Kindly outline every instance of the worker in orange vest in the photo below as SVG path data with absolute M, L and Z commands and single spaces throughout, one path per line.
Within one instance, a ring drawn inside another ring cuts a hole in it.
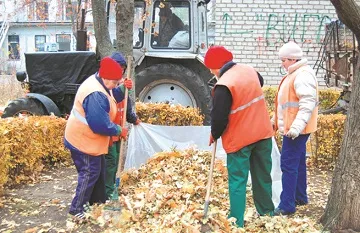
M 119 160 L 120 144 L 120 137 L 116 136 L 113 136 L 109 146 L 108 152 L 105 156 L 106 164 L 106 173 L 105 177 L 106 193 L 107 199 L 110 199 L 115 189 L 115 184 L 116 174 L 119 164 L 118 165 Z M 141 122 L 133 110 L 130 98 L 128 98 L 126 114 L 126 118 L 127 122 L 137 125 Z M 123 68 L 123 72 L 126 72 L 127 64 L 122 54 L 118 52 L 114 52 L 111 56 L 112 60 L 113 59 Z M 123 120 L 124 101 L 122 101 L 117 104 L 117 113 L 114 122 L 116 124 L 121 125 Z M 132 85 L 131 80 L 123 80 L 120 81 L 124 82 L 124 86 L 131 91 Z
M 229 217 L 236 217 L 236 224 L 240 227 L 244 227 L 244 217 L 246 201 L 246 186 L 250 169 L 251 175 L 254 203 L 258 213 L 261 215 L 272 215 L 274 210 L 274 205 L 272 201 L 272 180 L 270 174 L 272 166 L 271 151 L 272 153 L 272 141 L 273 131 L 261 86 L 259 81 L 260 77 L 254 68 L 248 65 L 233 63 L 233 54 L 222 46 L 214 46 L 209 48 L 204 59 L 205 66 L 210 69 L 210 72 L 216 76 L 218 80 L 212 91 L 213 101 L 213 107 L 211 113 L 211 124 L 210 145 L 216 140 L 221 137 L 223 147 L 227 154 L 228 182 L 229 186 L 230 208 Z
M 69 149 L 76 168 L 78 173 L 78 182 L 74 199 L 72 201 L 69 214 L 78 219 L 85 219 L 85 206 L 89 204 L 102 203 L 106 202 L 105 181 L 105 155 L 108 151 L 108 147 L 111 136 L 119 136 L 126 139 L 127 133 L 127 128 L 114 123 L 116 117 L 117 111 L 116 103 L 124 100 L 123 86 L 117 86 L 120 80 L 123 72 L 121 67 L 116 61 L 109 57 L 101 59 L 99 71 L 85 80 L 80 86 L 75 97 L 74 104 L 65 129 L 65 134 L 64 145 Z
M 304 205 L 308 204 L 306 169 L 306 143 L 309 137 L 310 133 L 315 132 L 317 128 L 318 102 L 318 85 L 316 76 L 314 71 L 308 64 L 307 59 L 303 58 L 303 53 L 301 48 L 294 42 L 290 41 L 282 46 L 279 51 L 279 57 L 287 73 L 283 78 L 279 86 L 275 101 L 275 115 L 272 120 L 274 125 L 274 129 L 279 131 L 283 136 L 281 156 L 282 184 L 283 189 L 280 198 L 280 204 L 275 210 L 275 215 L 289 215 L 295 213 L 297 205 Z

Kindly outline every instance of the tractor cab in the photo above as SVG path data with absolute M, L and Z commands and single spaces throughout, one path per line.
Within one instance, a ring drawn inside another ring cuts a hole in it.
M 135 94 L 141 102 L 163 102 L 173 104 L 179 104 L 191 107 L 198 107 L 205 116 L 205 123 L 209 123 L 210 102 L 210 89 L 208 84 L 209 80 L 213 80 L 213 76 L 203 64 L 203 56 L 207 50 L 208 45 L 207 24 L 207 5 L 210 0 L 154 0 L 148 5 L 149 1 L 135 0 L 134 9 L 133 40 L 133 55 L 135 60 L 136 86 Z M 108 24 L 110 37 L 116 46 L 116 21 L 115 12 L 116 2 L 108 1 Z
M 134 11 L 133 40 L 133 45 L 135 58 L 140 58 L 146 56 L 174 57 L 183 55 L 184 56 L 192 54 L 192 58 L 196 54 L 204 54 L 207 49 L 207 30 L 206 3 L 209 1 L 201 1 L 179 0 L 174 1 L 170 0 L 164 1 L 156 0 L 151 4 L 147 6 L 146 1 L 139 1 L 135 0 Z M 109 30 L 112 41 L 115 42 L 116 38 L 116 27 L 115 10 L 116 2 L 108 1 L 109 17 Z

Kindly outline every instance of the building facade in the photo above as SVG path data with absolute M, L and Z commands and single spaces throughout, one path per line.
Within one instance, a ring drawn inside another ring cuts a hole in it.
M 253 65 L 264 77 L 267 85 L 277 85 L 285 73 L 281 67 L 281 63 L 278 57 L 278 50 L 285 43 L 292 40 L 300 44 L 311 65 L 317 64 L 315 68 L 320 83 L 324 85 L 323 78 L 324 70 L 318 64 L 321 58 L 321 50 L 323 46 L 327 27 L 331 21 L 337 20 L 335 9 L 329 0 L 314 0 L 310 1 L 300 0 L 211 0 L 208 18 L 210 36 L 209 37 L 209 44 L 223 45 L 234 53 L 235 61 Z M 3 25 L 0 31 L 0 72 L 10 73 L 14 70 L 25 69 L 24 52 L 59 51 L 72 51 L 76 49 L 76 39 L 73 33 L 72 12 L 76 10 L 76 3 L 69 4 L 67 0 L 41 0 L 37 2 L 17 2 L 13 0 L 0 0 L 0 21 L 8 23 L 8 29 Z M 89 49 L 95 51 L 95 39 L 92 24 L 92 15 L 88 12 L 86 19 L 89 38 Z M 115 33 L 109 33 L 114 37 Z
M 61 1 L 54 0 L 28 1 L 29 0 L 22 1 L 0 0 L 0 73 L 5 74 L 12 74 L 17 71 L 21 70 L 25 70 L 25 60 L 24 53 L 52 51 L 72 51 L 76 50 L 76 39 L 74 35 L 74 23 L 78 17 L 77 10 L 78 7 L 76 2 L 69 3 L 65 0 Z M 89 49 L 93 51 L 95 39 L 92 24 L 92 16 L 90 11 L 85 17 L 86 21 L 85 25 L 89 36 Z
M 283 44 L 292 40 L 299 44 L 302 48 L 306 57 L 317 73 L 318 80 L 321 85 L 325 85 L 324 81 L 326 64 L 322 58 L 325 44 L 329 43 L 326 37 L 330 22 L 333 23 L 338 19 L 334 7 L 329 0 L 313 0 L 309 1 L 301 0 L 216 0 L 216 4 L 215 19 L 216 23 L 215 34 L 215 44 L 223 45 L 234 53 L 236 61 L 249 64 L 255 67 L 265 78 L 265 84 L 270 85 L 278 85 L 285 72 L 281 67 L 281 63 L 278 55 L 278 51 Z M 339 21 L 338 26 L 340 31 L 346 29 Z M 360 5 L 360 0 L 355 1 Z
M 225 46 L 235 54 L 235 61 L 249 64 L 255 67 L 264 77 L 267 85 L 278 85 L 285 72 L 281 67 L 281 62 L 278 56 L 278 49 L 285 43 L 291 40 L 297 42 L 302 48 L 311 65 L 314 65 L 321 58 L 319 53 L 323 44 L 327 25 L 332 21 L 337 19 L 335 9 L 329 0 L 314 0 L 310 1 L 300 0 L 217 0 L 215 17 L 216 21 L 215 44 L 220 44 Z M 325 70 L 319 68 L 317 76 L 320 83 L 324 84 L 322 76 Z

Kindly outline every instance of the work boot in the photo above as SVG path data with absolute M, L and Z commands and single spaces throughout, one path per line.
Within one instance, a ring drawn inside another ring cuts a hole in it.
M 84 213 L 85 212 L 81 212 L 76 214 L 70 213 L 69 212 L 68 217 L 71 218 L 71 222 L 72 221 L 79 224 L 87 222 L 86 221 L 86 217 Z
M 295 213 L 296 212 L 288 212 L 283 210 L 279 208 L 276 208 L 274 211 L 273 217 L 274 216 L 287 215 L 291 215 Z
M 309 203 L 304 201 L 298 200 L 296 200 L 295 203 L 296 206 L 301 206 L 306 205 Z
M 90 212 L 91 211 L 91 207 L 89 203 L 87 203 L 83 205 L 84 209 L 84 212 Z

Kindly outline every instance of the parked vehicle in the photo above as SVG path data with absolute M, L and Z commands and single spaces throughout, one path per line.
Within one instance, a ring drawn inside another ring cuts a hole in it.
M 57 116 L 64 116 L 70 113 L 78 86 L 88 77 L 96 72 L 98 68 L 98 62 L 95 53 L 89 52 L 75 51 L 77 52 L 49 52 L 25 53 L 26 72 L 17 72 L 16 76 L 17 80 L 21 82 L 28 92 L 25 97 L 10 101 L 4 110 L 2 118 L 16 116 L 19 114 L 40 115 L 46 115 L 53 114 Z
M 134 21 L 134 48 L 136 88 L 136 95 L 141 102 L 164 102 L 199 108 L 205 116 L 204 124 L 208 124 L 210 120 L 209 114 L 211 107 L 210 85 L 215 81 L 214 77 L 203 64 L 203 55 L 207 49 L 207 4 L 210 0 L 155 0 L 150 6 L 144 0 L 135 0 Z M 58 116 L 63 116 L 70 112 L 78 86 L 89 76 L 97 71 L 98 65 L 94 53 L 90 52 L 57 52 L 25 53 L 26 72 L 17 72 L 17 79 L 28 84 L 30 93 L 24 98 L 11 101 L 5 109 L 2 117 L 14 116 L 22 112 L 38 115 L 44 115 L 52 113 Z M 114 11 L 115 3 L 108 1 L 109 29 L 111 37 L 115 39 L 115 16 Z

